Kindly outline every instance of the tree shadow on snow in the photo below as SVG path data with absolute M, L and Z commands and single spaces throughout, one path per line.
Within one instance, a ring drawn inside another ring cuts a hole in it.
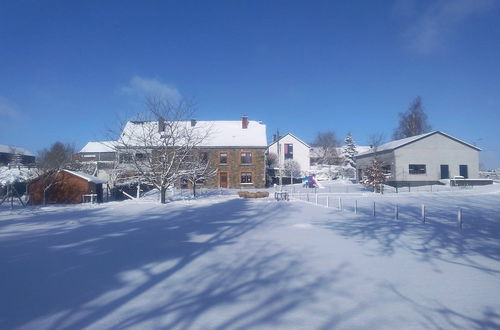
M 248 327 L 277 321 L 288 312 L 311 299 L 325 285 L 331 285 L 341 275 L 342 269 L 327 276 L 310 278 L 306 273 L 301 274 L 297 261 L 272 251 L 248 251 L 238 254 L 238 258 L 230 263 L 212 260 L 204 266 L 197 266 L 193 272 L 185 271 L 196 262 L 200 262 L 201 257 L 224 246 L 234 245 L 239 238 L 277 215 L 286 216 L 286 208 L 268 207 L 265 213 L 260 211 L 261 205 L 240 199 L 231 199 L 215 205 L 188 207 L 164 207 L 164 213 L 156 210 L 129 215 L 119 219 L 100 209 L 53 210 L 49 219 L 43 211 L 34 211 L 23 221 L 19 232 L 12 231 L 0 239 L 0 256 L 2 263 L 0 278 L 2 296 L 0 302 L 0 328 L 6 329 L 20 327 L 44 329 L 81 328 L 92 326 L 113 313 L 118 313 L 135 299 L 144 302 L 109 327 L 123 328 L 140 325 L 155 319 L 162 319 L 161 328 L 189 328 L 201 315 L 212 312 L 213 308 L 228 305 L 247 298 L 243 308 L 224 318 L 210 328 Z M 46 228 L 22 233 L 22 225 L 47 224 Z M 254 292 L 268 288 L 270 293 L 265 297 L 254 297 Z M 142 301 L 143 294 L 153 300 Z
M 427 304 L 420 303 L 402 293 L 392 285 L 385 284 L 384 288 L 389 290 L 402 300 L 400 301 L 410 305 L 412 309 L 422 317 L 422 320 L 420 326 L 424 329 L 465 329 L 475 329 L 479 330 L 486 329 L 500 329 L 500 315 L 490 307 L 487 307 L 482 310 L 480 317 L 475 317 L 462 312 L 457 311 L 436 301 L 427 303 Z
M 371 208 L 366 206 L 357 216 L 351 213 L 346 220 L 323 223 L 319 225 L 335 231 L 346 237 L 353 238 L 361 242 L 377 242 L 376 249 L 368 252 L 383 255 L 392 255 L 399 249 L 404 249 L 411 252 L 424 261 L 432 263 L 438 260 L 474 268 L 490 274 L 500 274 L 500 269 L 480 263 L 474 257 L 479 256 L 489 259 L 494 263 L 500 261 L 500 207 L 497 202 L 489 199 L 496 199 L 492 195 L 483 197 L 483 203 L 477 203 L 477 199 L 460 197 L 447 197 L 447 204 L 437 205 L 429 199 L 421 199 L 407 205 L 400 206 L 399 219 L 395 220 L 395 204 L 387 201 L 377 202 L 376 218 L 371 213 Z M 457 221 L 457 206 L 462 206 L 463 229 L 459 228 Z M 426 219 L 424 224 L 421 212 L 421 203 L 431 205 L 426 210 Z M 340 214 L 333 210 L 331 214 Z

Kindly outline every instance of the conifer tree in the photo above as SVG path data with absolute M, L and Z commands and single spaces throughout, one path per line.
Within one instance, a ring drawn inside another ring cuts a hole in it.
M 373 192 L 381 192 L 381 186 L 385 181 L 386 177 L 382 166 L 382 162 L 375 158 L 370 166 L 365 169 L 364 174 L 364 178 L 359 182 L 364 185 L 373 188 Z
M 348 133 L 344 140 L 345 145 L 342 149 L 343 164 L 342 173 L 343 177 L 354 177 L 355 173 L 356 163 L 355 156 L 357 153 L 355 141 L 353 139 L 351 133 Z

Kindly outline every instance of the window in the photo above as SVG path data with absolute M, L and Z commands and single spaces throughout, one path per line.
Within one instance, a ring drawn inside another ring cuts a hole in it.
M 200 160 L 203 162 L 207 162 L 208 160 L 208 153 L 206 152 L 201 152 L 200 155 Z
M 293 144 L 284 144 L 284 158 L 287 159 L 293 159 Z
M 409 164 L 409 174 L 426 174 L 426 165 L 422 164 Z
M 242 172 L 241 175 L 241 183 L 243 184 L 247 184 L 252 183 L 252 173 L 250 172 Z
M 383 165 L 382 168 L 384 174 L 387 175 L 391 175 L 391 165 Z
M 226 152 L 222 152 L 220 153 L 219 162 L 221 164 L 227 164 L 228 162 L 228 154 Z
M 136 153 L 135 155 L 135 159 L 139 161 L 142 161 L 146 159 L 146 154 L 142 153 Z
M 123 154 L 119 154 L 119 159 L 120 163 L 131 163 L 132 161 L 132 154 L 126 153 L 121 153 Z
M 252 164 L 252 153 L 250 152 L 242 152 L 241 155 L 241 164 Z

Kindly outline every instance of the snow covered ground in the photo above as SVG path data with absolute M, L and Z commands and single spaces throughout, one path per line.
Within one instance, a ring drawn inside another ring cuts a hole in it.
M 8 209 L 0 208 L 0 329 L 126 328 L 147 329 L 404 329 L 500 329 L 500 184 L 452 191 L 423 191 L 375 195 L 356 185 L 326 184 L 319 191 L 318 204 L 326 203 L 326 196 L 333 201 L 329 208 L 316 204 L 312 192 L 309 201 L 276 202 L 271 199 L 245 200 L 233 195 L 206 194 L 198 200 L 179 200 L 166 205 L 156 204 L 154 196 L 138 201 L 113 202 L 99 205 L 55 206 Z M 458 206 L 463 209 L 464 227 L 459 231 L 456 220 Z M 427 216 L 425 225 L 420 218 L 421 204 L 426 204 Z M 394 220 L 394 206 L 400 205 L 400 219 Z M 338 210 L 337 197 L 343 200 L 343 211 Z M 373 200 L 377 206 L 376 218 L 372 213 Z M 358 214 L 353 213 L 355 200 L 358 204 Z

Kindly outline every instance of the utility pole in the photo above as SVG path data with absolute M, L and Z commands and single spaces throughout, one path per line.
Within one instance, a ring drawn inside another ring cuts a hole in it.
M 279 179 L 280 193 L 282 190 L 282 175 L 281 156 L 281 148 L 279 131 L 277 128 L 276 138 L 277 137 L 278 158 L 278 165 L 279 175 Z

